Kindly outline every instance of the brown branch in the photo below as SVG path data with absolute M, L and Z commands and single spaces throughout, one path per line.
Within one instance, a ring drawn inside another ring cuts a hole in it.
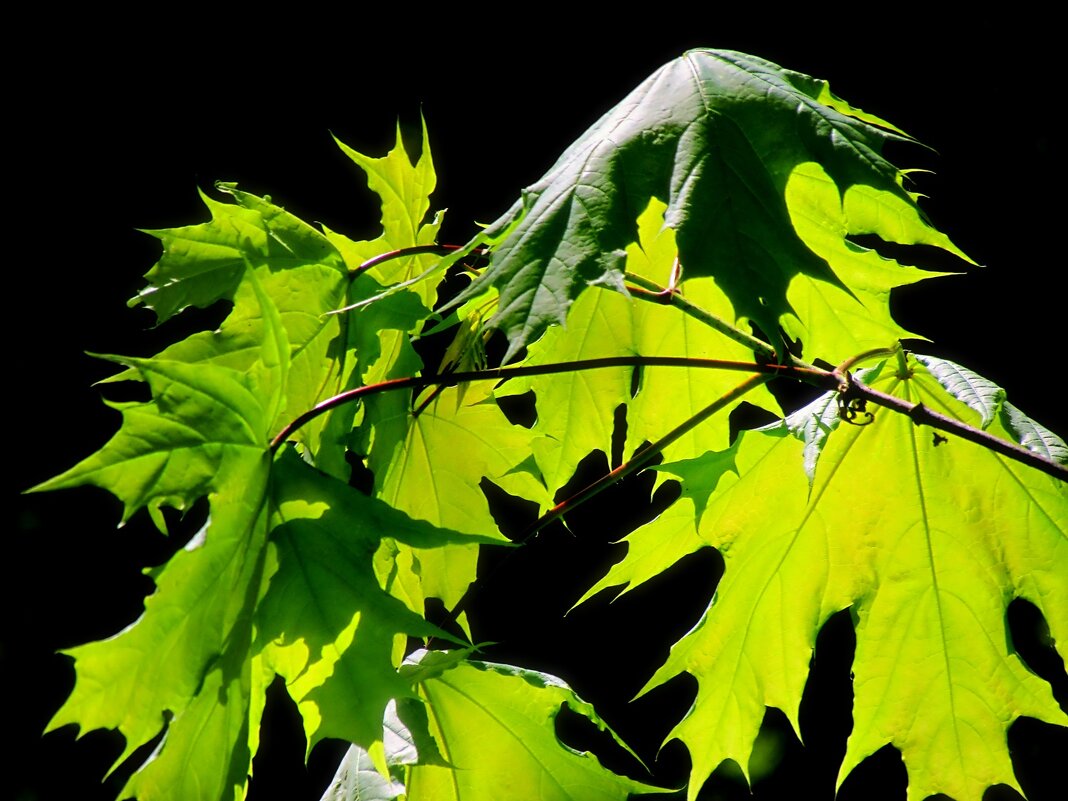
M 523 531 L 516 544 L 523 545 L 544 528 L 618 481 L 644 467 L 665 448 L 713 415 L 757 387 L 771 380 L 773 375 L 759 374 L 750 377 L 686 420 L 656 442 L 649 444 L 630 459 L 573 495 L 557 504 Z M 442 628 L 455 622 L 477 592 L 485 586 L 486 576 L 469 584 L 461 597 L 447 614 L 445 620 L 438 625 Z M 494 568 L 495 574 L 516 551 L 512 550 Z
M 325 400 L 300 415 L 287 425 L 271 440 L 270 447 L 273 453 L 293 433 L 314 418 L 336 407 L 381 392 L 436 386 L 449 386 L 476 380 L 503 380 L 508 378 L 556 374 L 617 367 L 681 367 L 737 371 L 770 375 L 786 375 L 833 391 L 839 384 L 832 372 L 813 368 L 801 368 L 793 366 L 683 357 L 635 356 L 621 356 L 542 365 L 525 365 L 500 367 L 474 371 L 456 372 L 393 379 L 352 389 Z
M 436 386 L 449 386 L 476 380 L 504 380 L 508 378 L 555 374 L 616 367 L 681 367 L 749 372 L 762 375 L 791 377 L 830 391 L 837 391 L 844 401 L 863 400 L 908 416 L 914 421 L 974 442 L 1061 480 L 1068 481 L 1068 468 L 1021 446 L 918 404 L 907 401 L 871 388 L 854 380 L 848 372 L 823 370 L 817 367 L 756 363 L 684 357 L 621 356 L 542 365 L 523 365 L 393 379 L 356 388 L 327 399 L 300 415 L 282 429 L 270 442 L 270 450 L 274 453 L 288 437 L 312 419 L 340 405 L 382 392 Z
M 616 482 L 644 467 L 659 453 L 711 416 L 757 387 L 771 380 L 773 375 L 764 374 L 752 376 L 726 393 L 655 442 L 650 444 L 635 454 L 629 461 L 622 464 L 573 495 L 557 504 L 525 530 L 520 541 L 525 541 L 542 529 Z
M 424 254 L 446 255 L 461 249 L 465 246 L 447 244 L 429 244 L 406 247 L 387 252 L 374 257 L 364 262 L 352 271 L 353 277 L 381 264 L 395 259 Z M 471 252 L 478 255 L 483 255 L 487 249 L 480 247 L 476 247 Z
M 634 285 L 627 288 L 634 296 L 656 304 L 672 306 L 765 358 L 778 359 L 775 349 L 769 344 L 740 329 L 718 316 L 700 307 L 686 299 L 675 286 L 663 287 L 656 283 L 639 275 L 628 272 L 624 274 L 624 279 Z M 794 366 L 811 369 L 811 366 L 791 356 L 790 361 Z
M 847 372 L 842 378 L 838 391 L 846 402 L 856 399 L 872 403 L 905 415 L 920 425 L 925 425 L 957 436 L 1041 471 L 1062 481 L 1068 481 L 1068 466 L 1056 462 L 1017 444 L 933 410 L 921 403 L 913 403 L 874 389 L 854 380 Z

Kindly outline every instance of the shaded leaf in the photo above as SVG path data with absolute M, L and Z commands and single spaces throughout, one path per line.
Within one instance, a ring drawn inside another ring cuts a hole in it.
M 414 734 L 398 713 L 398 704 L 391 701 L 386 709 L 384 721 L 384 756 L 388 777 L 377 769 L 369 752 L 355 745 L 347 751 L 332 782 L 322 797 L 322 801 L 385 801 L 405 794 L 406 789 L 401 780 L 406 776 L 402 766 L 421 764 L 443 764 L 427 728 L 427 714 L 421 702 L 409 702 L 406 707 L 410 715 L 417 710 L 424 736 Z
M 501 395 L 535 391 L 538 413 L 532 450 L 549 489 L 553 492 L 569 480 L 581 460 L 593 450 L 610 454 L 616 406 L 628 405 L 626 456 L 632 455 L 644 442 L 655 441 L 739 383 L 739 374 L 725 371 L 648 367 L 635 376 L 632 368 L 612 368 L 508 381 L 497 393 Z M 753 361 L 753 352 L 676 309 L 639 300 L 596 288 L 580 297 L 572 307 L 566 327 L 554 327 L 529 348 L 524 364 L 545 364 L 603 357 L 645 355 L 712 357 L 728 360 Z M 626 272 L 668 286 L 677 256 L 674 232 L 664 225 L 665 204 L 653 198 L 637 221 L 638 241 L 626 249 Z M 665 459 L 690 458 L 727 443 L 729 408 L 665 449 Z M 688 280 L 684 289 L 687 300 L 712 313 L 732 320 L 734 311 L 712 278 Z M 774 407 L 772 397 L 762 388 L 747 397 L 752 403 Z
M 481 538 L 433 528 L 310 468 L 291 452 L 276 462 L 272 502 L 271 535 L 274 569 L 256 615 L 260 648 L 266 648 L 267 663 L 283 676 L 303 718 L 309 749 L 324 737 L 337 737 L 368 748 L 381 740 L 383 716 L 388 700 L 413 694 L 409 684 L 397 674 L 393 656 L 395 640 L 409 636 L 450 638 L 382 589 L 373 569 L 373 558 L 382 538 L 387 537 L 431 551 L 449 544 L 478 542 Z
M 364 749 L 354 745 L 346 752 L 338 769 L 322 797 L 321 801 L 389 801 L 402 795 L 406 792 L 403 783 L 384 776 L 374 767 L 370 754 Z
M 665 223 L 676 231 L 680 258 L 688 278 L 713 276 L 737 315 L 774 334 L 783 320 L 796 315 L 801 325 L 821 330 L 797 301 L 842 307 L 871 330 L 865 309 L 885 303 L 889 287 L 920 278 L 914 270 L 904 270 L 899 277 L 882 276 L 874 258 L 859 266 L 843 240 L 846 233 L 874 232 L 891 241 L 926 242 L 961 254 L 914 213 L 915 199 L 902 188 L 903 175 L 879 154 L 884 143 L 906 137 L 831 95 L 825 83 L 744 54 L 719 50 L 694 50 L 660 68 L 568 148 L 544 177 L 523 192 L 522 199 L 490 228 L 490 235 L 512 228 L 494 251 L 492 265 L 463 297 L 492 284 L 500 289 L 500 310 L 492 322 L 509 337 L 509 356 L 538 339 L 549 326 L 563 323 L 572 303 L 588 285 L 623 290 L 624 249 L 638 238 L 635 221 L 653 196 L 667 203 Z M 810 224 L 806 230 L 795 223 L 800 203 L 791 201 L 789 183 L 808 164 L 817 165 L 828 187 L 847 197 L 846 212 L 829 210 L 824 221 L 800 211 Z M 810 249 L 815 232 L 836 237 L 835 254 Z M 876 328 L 897 330 L 884 311 Z M 847 192 L 858 185 L 860 199 L 852 210 Z M 790 291 L 798 280 L 810 287 L 793 299 Z

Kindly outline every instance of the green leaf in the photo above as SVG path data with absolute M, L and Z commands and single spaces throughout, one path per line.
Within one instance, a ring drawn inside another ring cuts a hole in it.
M 608 573 L 588 590 L 574 606 L 580 605 L 605 589 L 622 585 L 617 597 L 636 588 L 661 573 L 669 566 L 709 545 L 699 534 L 694 522 L 694 510 L 683 503 L 675 503 L 652 521 L 628 535 L 621 541 L 628 546 L 624 559 L 611 567 Z
M 157 734 L 172 716 L 162 747 L 131 780 L 128 789 L 144 798 L 162 798 L 168 792 L 219 799 L 243 796 L 251 750 L 249 742 L 263 704 L 253 701 L 247 659 L 253 609 L 260 590 L 267 525 L 265 504 L 270 462 L 266 449 L 265 411 L 252 388 L 275 388 L 264 400 L 269 407 L 281 388 L 283 368 L 275 359 L 285 339 L 279 336 L 259 378 L 212 365 L 198 367 L 160 360 L 120 360 L 140 372 L 153 390 L 153 402 L 124 405 L 124 427 L 101 451 L 38 489 L 57 488 L 89 483 L 109 489 L 125 503 L 124 519 L 144 505 L 157 513 L 162 503 L 180 508 L 207 494 L 210 506 L 209 521 L 190 543 L 154 574 L 158 590 L 146 600 L 144 615 L 113 638 L 69 649 L 77 670 L 76 688 L 50 724 L 50 729 L 76 722 L 84 731 L 114 727 L 127 741 L 120 761 Z
M 518 469 L 530 452 L 530 431 L 510 424 L 494 401 L 491 388 L 483 383 L 470 387 L 462 397 L 456 388 L 446 389 L 415 417 L 406 405 L 374 421 L 376 431 L 389 427 L 402 434 L 376 438 L 368 462 L 375 475 L 375 496 L 417 519 L 460 532 L 491 537 L 500 543 L 509 542 L 498 531 L 480 484 L 484 477 L 512 494 L 545 503 L 545 489 L 531 473 Z M 399 547 L 395 557 L 400 568 L 398 593 L 414 611 L 422 613 L 425 597 L 438 597 L 449 607 L 455 606 L 476 574 L 478 547 L 468 544 L 429 550 Z
M 445 274 L 440 270 L 410 290 L 396 291 L 396 286 L 430 270 L 441 262 L 440 257 L 423 255 L 386 261 L 369 270 L 362 270 L 353 281 L 343 307 L 348 328 L 345 371 L 335 393 L 393 378 L 417 374 L 423 365 L 411 344 L 411 335 L 417 334 L 436 299 L 436 287 Z M 382 199 L 382 234 L 372 241 L 355 241 L 327 229 L 325 235 L 341 254 L 350 272 L 356 272 L 371 258 L 409 246 L 434 243 L 441 223 L 441 212 L 426 224 L 430 196 L 436 181 L 427 132 L 423 125 L 421 154 L 414 165 L 409 158 L 398 126 L 395 145 L 383 158 L 372 158 L 338 142 L 343 152 L 366 173 L 369 188 Z M 344 455 L 353 424 L 402 414 L 407 407 L 402 394 L 390 393 L 369 399 L 359 412 L 350 404 L 333 411 L 321 422 L 322 438 L 316 464 L 339 477 L 347 477 L 348 469 Z M 366 456 L 370 450 L 371 424 L 365 424 L 357 434 L 356 452 Z M 378 438 L 404 437 L 403 427 L 377 433 Z
M 968 369 L 949 360 L 915 353 L 913 358 L 925 367 L 928 371 L 952 397 L 974 409 L 980 416 L 980 425 L 985 430 L 999 413 L 1005 398 L 1005 391 L 999 386 Z
M 899 188 L 877 188 L 863 183 L 844 187 L 834 180 L 822 164 L 806 161 L 793 167 L 786 183 L 784 196 L 794 230 L 802 242 L 829 265 L 836 280 L 802 272 L 790 278 L 787 294 L 790 313 L 779 315 L 778 322 L 790 338 L 801 341 L 805 356 L 836 364 L 853 355 L 871 348 L 886 347 L 904 337 L 917 337 L 896 324 L 890 313 L 889 298 L 892 289 L 944 274 L 906 266 L 853 243 L 847 237 L 857 234 L 875 234 L 885 241 L 906 245 L 922 244 L 936 247 L 969 261 L 949 240 L 925 221 L 911 196 L 903 196 Z
M 1010 403 L 1004 402 L 1001 406 L 1001 423 L 1012 439 L 1032 451 L 1061 464 L 1068 464 L 1068 448 L 1063 439 L 1026 415 Z
M 439 529 L 418 521 L 311 468 L 290 452 L 276 462 L 272 503 L 271 534 L 273 573 L 257 612 L 258 647 L 266 648 L 267 664 L 283 676 L 303 718 L 309 749 L 325 736 L 341 738 L 368 748 L 381 740 L 383 714 L 389 699 L 412 695 L 410 685 L 397 675 L 393 657 L 395 639 L 407 636 L 450 638 L 381 589 L 373 568 L 373 558 L 383 536 L 431 551 L 446 545 L 488 540 Z
M 250 368 L 258 358 L 264 335 L 264 328 L 253 278 L 264 293 L 277 301 L 276 307 L 289 344 L 292 376 L 283 408 L 291 415 L 310 408 L 319 400 L 334 394 L 339 382 L 338 371 L 342 364 L 331 351 L 342 334 L 340 318 L 324 315 L 338 306 L 345 296 L 346 280 L 335 268 L 318 265 L 305 265 L 288 270 L 271 271 L 266 268 L 248 271 L 234 294 L 234 309 L 217 330 L 197 333 L 163 350 L 156 358 L 195 364 L 216 364 L 242 372 Z M 281 427 L 278 415 L 272 417 L 272 428 Z M 131 378 L 129 372 L 108 380 Z
M 211 363 L 243 372 L 250 369 L 259 357 L 265 333 L 260 295 L 270 297 L 288 341 L 291 380 L 287 380 L 287 392 L 269 418 L 272 431 L 280 429 L 292 417 L 346 388 L 353 365 L 340 344 L 348 338 L 349 320 L 328 314 L 343 303 L 349 283 L 342 257 L 324 235 L 268 200 L 236 189 L 233 185 L 222 185 L 238 205 L 216 203 L 205 198 L 218 220 L 197 228 L 202 247 L 182 250 L 182 273 L 198 277 L 212 274 L 218 247 L 229 247 L 237 277 L 224 296 L 233 301 L 233 308 L 218 330 L 199 332 L 164 349 L 156 358 L 195 364 Z M 316 420 L 299 432 L 297 438 L 304 446 L 317 451 L 326 420 Z M 225 215 L 240 215 L 246 224 L 241 236 L 228 237 L 216 222 Z M 161 264 L 176 259 L 171 240 L 164 236 L 165 252 Z M 113 381 L 137 377 L 128 370 L 108 380 Z
M 826 84 L 751 56 L 730 51 L 694 50 L 658 70 L 569 147 L 544 177 L 523 192 L 522 200 L 490 227 L 490 234 L 512 229 L 494 251 L 492 264 L 461 300 L 492 284 L 500 289 L 500 310 L 492 322 L 509 337 L 509 357 L 536 340 L 551 325 L 562 324 L 573 302 L 588 285 L 622 290 L 626 246 L 638 239 L 635 221 L 654 196 L 667 203 L 666 224 L 676 231 L 680 259 L 688 278 L 713 276 L 737 315 L 774 334 L 783 321 L 824 335 L 820 324 L 829 319 L 822 306 L 843 310 L 852 321 L 847 338 L 881 336 L 880 345 L 887 346 L 886 332 L 899 331 L 883 308 L 873 317 L 870 310 L 885 306 L 888 288 L 920 278 L 918 271 L 895 268 L 888 275 L 874 254 L 863 256 L 845 240 L 846 233 L 876 233 L 889 241 L 924 242 L 963 255 L 915 213 L 915 199 L 902 188 L 903 174 L 879 154 L 886 141 L 907 139 L 877 119 L 849 107 L 829 92 Z M 845 207 L 826 206 L 837 195 L 845 196 Z M 826 343 L 821 339 L 813 343 L 820 356 Z M 815 191 L 821 199 L 796 198 Z
M 693 758 L 690 799 L 722 759 L 746 766 L 767 705 L 782 709 L 797 730 L 798 707 L 818 630 L 832 614 L 850 607 L 857 622 L 853 726 L 839 782 L 862 760 L 889 742 L 901 751 L 909 776 L 910 800 L 941 792 L 958 799 L 977 798 L 992 784 L 1016 785 L 1005 739 L 1009 726 L 1021 715 L 1063 725 L 1068 722 L 1045 683 L 1030 672 L 1012 649 L 1005 609 L 1014 596 L 1031 600 L 1045 615 L 1063 658 L 1068 626 L 1068 493 L 1063 483 L 964 440 L 941 441 L 905 416 L 879 410 L 871 426 L 840 425 L 827 437 L 812 487 L 801 469 L 805 447 L 786 426 L 742 433 L 730 452 L 734 469 L 725 469 L 721 453 L 659 468 L 683 478 L 683 500 L 699 517 L 699 537 L 722 552 L 726 570 L 710 607 L 698 625 L 676 645 L 645 691 L 686 670 L 696 677 L 700 688 L 693 708 L 668 737 L 683 739 Z M 917 364 L 906 378 L 884 369 L 871 385 L 970 422 L 977 422 L 977 414 L 947 393 L 938 378 Z
M 739 383 L 739 374 L 722 371 L 652 367 L 641 370 L 636 393 L 632 397 L 633 368 L 611 368 L 509 381 L 497 393 L 501 395 L 535 391 L 538 413 L 533 451 L 549 489 L 555 491 L 569 480 L 581 460 L 592 451 L 611 452 L 615 408 L 622 403 L 628 406 L 626 455 L 630 455 L 645 442 L 654 441 Z M 638 300 L 599 288 L 582 295 L 572 307 L 566 327 L 554 327 L 530 348 L 523 364 L 549 364 L 604 357 L 652 354 L 667 356 L 702 356 L 710 354 L 725 360 L 752 361 L 752 352 L 678 310 Z M 637 220 L 638 241 L 626 248 L 626 271 L 666 286 L 669 282 L 677 254 L 674 232 L 664 225 L 665 205 L 654 198 Z M 689 458 L 727 443 L 729 409 L 666 448 L 664 454 L 667 459 Z M 685 287 L 686 298 L 711 313 L 731 319 L 735 316 L 729 303 L 712 278 L 690 280 Z M 748 396 L 751 402 L 772 407 L 772 397 L 763 389 Z
M 248 629 L 244 627 L 218 664 L 208 672 L 200 690 L 189 705 L 169 727 L 159 748 L 132 777 L 123 791 L 123 795 L 132 794 L 142 801 L 152 801 L 179 798 L 243 799 L 254 749 L 252 732 L 258 727 L 263 706 L 262 698 L 253 699 L 251 674 L 253 667 L 247 658 Z
M 60 475 L 33 488 L 33 492 L 91 484 L 109 490 L 124 503 L 123 522 L 140 508 L 147 507 L 161 526 L 158 510 L 163 504 L 182 511 L 235 475 L 242 475 L 259 462 L 266 461 L 267 420 L 250 378 L 233 370 L 211 365 L 201 366 L 169 361 L 110 356 L 104 357 L 137 370 L 143 376 L 153 393 L 153 400 L 145 403 L 109 403 L 123 414 L 123 424 L 118 433 L 96 453 Z
M 279 313 L 255 277 L 249 277 L 262 310 L 262 339 L 257 360 L 243 373 L 215 364 L 194 365 L 168 360 L 109 357 L 138 372 L 152 391 L 151 402 L 122 404 L 123 427 L 99 452 L 35 490 L 93 484 L 109 490 L 124 503 L 124 520 L 144 506 L 162 528 L 161 505 L 183 509 L 202 496 L 209 497 L 209 519 L 199 533 L 163 567 L 153 572 L 158 590 L 146 600 L 144 615 L 113 638 L 69 649 L 77 671 L 76 688 L 48 726 L 53 729 L 73 722 L 84 730 L 115 728 L 126 738 L 120 762 L 157 734 L 169 720 L 162 743 L 129 781 L 126 790 L 144 799 L 177 797 L 243 798 L 263 700 L 252 695 L 265 685 L 254 683 L 249 653 L 253 614 L 264 574 L 270 456 L 267 450 L 268 424 L 284 402 L 290 351 Z
M 412 163 L 405 149 L 399 124 L 397 128 L 395 145 L 386 156 L 379 158 L 369 157 L 336 140 L 343 152 L 366 173 L 369 188 L 382 199 L 381 223 L 383 231 L 379 237 L 367 243 L 349 243 L 337 234 L 327 233 L 346 257 L 352 270 L 373 256 L 406 247 L 434 243 L 441 224 L 441 212 L 429 224 L 425 220 L 430 208 L 429 197 L 437 184 L 425 122 L 423 121 L 421 150 L 416 163 Z M 368 274 L 380 284 L 387 286 L 405 281 L 425 273 L 441 259 L 436 256 L 420 255 L 389 261 L 375 267 Z M 440 271 L 430 275 L 414 289 L 428 308 L 436 303 L 436 286 L 445 275 Z
M 175 717 L 170 729 L 185 730 L 185 714 L 201 720 L 213 715 L 214 698 L 224 686 L 233 703 L 240 704 L 240 680 L 210 667 L 231 642 L 247 638 L 262 570 L 262 548 L 266 535 L 266 516 L 263 508 L 268 464 L 262 459 L 249 462 L 243 475 L 225 483 L 210 495 L 212 514 L 209 524 L 155 576 L 157 589 L 145 602 L 145 612 L 136 622 L 112 638 L 66 650 L 74 659 L 78 678 L 73 692 L 49 725 L 50 730 L 75 722 L 85 732 L 99 728 L 118 729 L 127 742 L 121 761 L 161 731 L 167 714 Z M 219 739 L 209 738 L 210 748 L 228 751 L 240 745 L 219 735 Z M 215 695 L 203 684 L 206 675 L 214 675 Z M 172 752 L 165 747 L 161 759 L 168 759 Z M 223 718 L 214 718 L 215 723 L 227 728 Z M 224 717 L 233 710 L 219 710 Z
M 49 727 L 114 728 L 124 737 L 123 761 L 158 736 L 156 751 L 131 776 L 123 792 L 144 799 L 243 799 L 270 683 L 281 675 L 300 712 L 309 749 L 326 737 L 353 743 L 324 798 L 437 801 L 535 797 L 552 801 L 619 799 L 660 789 L 616 775 L 559 741 L 554 726 L 563 703 L 615 737 L 594 710 L 557 677 L 513 666 L 469 661 L 469 648 L 404 656 L 411 638 L 456 640 L 423 617 L 429 597 L 455 609 L 475 579 L 480 544 L 506 544 L 487 499 L 493 487 L 546 510 L 589 451 L 611 451 L 618 408 L 626 409 L 625 459 L 723 396 L 741 380 L 721 370 L 620 368 L 372 394 L 312 418 L 275 457 L 272 439 L 290 421 L 338 393 L 431 369 L 476 369 L 493 362 L 492 328 L 508 335 L 507 362 L 525 349 L 525 366 L 616 356 L 653 355 L 752 361 L 787 349 L 817 364 L 865 364 L 909 335 L 889 313 L 892 290 L 938 274 L 900 264 L 858 244 L 857 236 L 936 248 L 970 261 L 922 216 L 903 172 L 880 155 L 886 143 L 911 141 L 900 129 L 837 98 L 825 83 L 736 52 L 697 49 L 666 65 L 591 128 L 502 218 L 451 254 L 367 260 L 437 239 L 442 217 L 429 206 L 436 179 L 425 128 L 414 162 L 399 135 L 386 156 L 376 159 L 340 145 L 382 201 L 381 236 L 363 242 L 305 223 L 271 201 L 219 183 L 229 202 L 204 197 L 211 221 L 153 232 L 165 250 L 137 299 L 164 321 L 189 306 L 232 305 L 219 330 L 196 333 L 151 358 L 107 357 L 125 368 L 110 380 L 143 380 L 149 401 L 116 403 L 123 425 L 101 450 L 35 490 L 98 485 L 120 498 L 124 522 L 143 507 L 162 530 L 164 506 L 183 511 L 206 498 L 209 519 L 187 546 L 150 574 L 157 585 L 139 619 L 109 639 L 72 648 L 78 682 Z M 1007 604 L 1019 597 L 1037 606 L 1063 661 L 1068 628 L 1068 485 L 981 446 L 918 426 L 909 415 L 876 408 L 871 423 L 839 419 L 841 397 L 828 393 L 776 424 L 728 438 L 730 406 L 664 447 L 656 481 L 679 478 L 682 498 L 625 540 L 627 554 L 581 600 L 611 587 L 626 593 L 703 547 L 719 549 L 726 569 L 703 618 L 674 647 L 643 693 L 686 671 L 698 681 L 696 702 L 672 732 L 692 753 L 691 800 L 718 764 L 730 759 L 759 776 L 758 732 L 769 705 L 781 709 L 795 728 L 816 638 L 830 616 L 849 608 L 856 626 L 853 720 L 838 784 L 866 757 L 890 743 L 903 755 L 912 800 L 936 793 L 976 800 L 994 783 L 1016 787 L 1005 734 L 1019 716 L 1068 725 L 1049 688 L 1016 654 L 1006 620 Z M 1065 441 L 1006 402 L 1002 388 L 945 358 L 902 356 L 852 377 L 1068 465 Z M 477 248 L 493 257 L 481 277 L 435 312 L 445 273 Z M 497 401 L 530 391 L 538 413 L 531 429 L 511 424 Z M 797 368 L 779 372 L 829 382 L 839 374 Z M 370 471 L 359 478 L 369 495 L 349 486 L 350 463 Z M 749 399 L 768 407 L 772 397 L 761 389 Z M 773 348 L 747 336 L 757 326 Z M 437 345 L 454 325 L 452 345 Z
M 576 752 L 557 740 L 553 723 L 563 704 L 616 737 L 594 710 L 561 680 L 548 674 L 500 664 L 470 661 L 454 665 L 440 675 L 422 682 L 419 691 L 427 705 L 432 733 L 453 768 L 420 764 L 410 768 L 407 781 L 408 801 L 473 801 L 534 796 L 541 801 L 623 801 L 630 794 L 661 792 L 665 790 L 620 776 L 603 768 L 593 754 Z M 438 658 L 431 652 L 423 660 Z
M 213 217 L 210 222 L 186 227 L 145 231 L 160 240 L 164 249 L 162 257 L 146 275 L 149 285 L 130 301 L 131 305 L 143 304 L 156 312 L 158 319 L 162 322 L 188 306 L 206 307 L 219 300 L 232 298 L 248 266 L 257 267 L 268 263 L 273 271 L 320 264 L 336 270 L 340 265 L 337 254 L 324 237 L 309 226 L 268 201 L 237 190 L 234 184 L 219 184 L 218 188 L 232 195 L 238 204 L 220 203 L 201 192 L 202 199 Z

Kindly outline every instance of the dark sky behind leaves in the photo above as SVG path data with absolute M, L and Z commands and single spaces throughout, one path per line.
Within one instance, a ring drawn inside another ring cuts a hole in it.
M 930 217 L 986 269 L 914 288 L 895 302 L 900 323 L 935 340 L 931 352 L 961 361 L 1007 388 L 1009 401 L 1065 436 L 1068 417 L 1051 376 L 1063 360 L 1066 277 L 1063 252 L 1063 135 L 1053 118 L 1063 103 L 1048 19 L 964 17 L 934 28 L 923 11 L 886 10 L 884 16 L 829 24 L 832 5 L 801 12 L 771 26 L 771 8 L 754 6 L 751 18 L 643 19 L 618 12 L 606 30 L 599 20 L 544 11 L 458 12 L 425 21 L 414 8 L 393 7 L 387 19 L 311 17 L 300 6 L 235 24 L 183 9 L 163 25 L 93 13 L 52 19 L 37 14 L 10 31 L 5 56 L 9 230 L 8 293 L 8 443 L 17 468 L 9 473 L 9 545 L 1 568 L 6 622 L 0 645 L 1 678 L 17 702 L 4 724 L 20 750 L 4 758 L 15 770 L 15 793 L 57 788 L 64 773 L 76 787 L 100 777 L 91 759 L 100 737 L 75 748 L 67 731 L 38 741 L 38 733 L 69 687 L 73 672 L 51 650 L 108 635 L 135 618 L 149 583 L 137 571 L 168 551 L 140 520 L 116 532 L 120 507 L 101 491 L 88 489 L 20 498 L 16 493 L 66 468 L 105 442 L 119 422 L 90 384 L 110 371 L 84 351 L 148 355 L 176 337 L 180 320 L 153 331 L 150 312 L 125 307 L 158 254 L 156 241 L 134 230 L 199 222 L 207 215 L 196 194 L 221 178 L 272 198 L 297 214 L 352 236 L 375 234 L 376 208 L 358 172 L 331 141 L 330 133 L 365 153 L 381 155 L 392 140 L 395 119 L 414 131 L 423 111 L 440 175 L 435 207 L 449 207 L 443 240 L 461 242 L 508 207 L 523 186 L 537 180 L 565 146 L 659 65 L 695 45 L 739 49 L 824 79 L 847 101 L 896 124 L 932 148 L 901 148 L 892 155 L 897 165 L 935 170 L 915 178 Z M 196 314 L 201 326 L 218 319 L 209 312 Z

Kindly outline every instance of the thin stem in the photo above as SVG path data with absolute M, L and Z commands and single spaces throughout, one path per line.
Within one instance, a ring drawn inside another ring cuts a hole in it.
M 766 364 L 682 357 L 620 356 L 543 365 L 500 367 L 480 370 L 393 379 L 353 389 L 325 400 L 297 417 L 270 441 L 272 454 L 298 429 L 314 418 L 340 405 L 382 392 L 434 386 L 448 386 L 475 380 L 503 380 L 515 377 L 546 375 L 616 367 L 682 367 L 749 372 L 767 376 L 781 375 L 794 378 L 841 395 L 843 401 L 858 399 L 907 415 L 917 423 L 957 435 L 1064 481 L 1068 481 L 1068 468 L 1031 450 L 929 409 L 921 404 L 914 404 L 871 388 L 852 379 L 848 372 L 829 371 L 811 366 Z
M 525 530 L 521 542 L 525 541 L 542 529 L 618 481 L 646 466 L 656 455 L 710 417 L 757 387 L 771 380 L 773 376 L 768 374 L 759 374 L 750 377 L 714 401 L 658 440 L 639 451 L 630 459 L 575 494 L 557 504 Z
M 503 380 L 508 378 L 565 373 L 616 367 L 679 367 L 726 370 L 765 374 L 790 376 L 827 389 L 835 389 L 839 383 L 832 373 L 818 368 L 802 368 L 793 366 L 683 357 L 639 356 L 618 356 L 543 365 L 526 365 L 499 367 L 480 370 L 398 378 L 356 388 L 327 399 L 297 417 L 271 440 L 270 447 L 273 452 L 298 429 L 316 417 L 341 405 L 383 392 L 439 385 L 448 386 L 475 380 Z
M 978 444 L 1028 465 L 1063 481 L 1068 481 L 1068 468 L 1026 448 L 932 410 L 920 404 L 909 403 L 851 380 L 848 371 L 853 365 L 870 358 L 898 355 L 899 365 L 904 364 L 904 353 L 899 344 L 896 348 L 882 348 L 869 350 L 850 358 L 830 374 L 837 378 L 836 386 L 830 386 L 821 380 L 820 385 L 837 391 L 845 397 L 856 397 L 907 415 L 918 424 L 925 424 Z M 671 305 L 760 354 L 772 358 L 777 356 L 769 344 L 749 335 L 713 314 L 691 303 L 673 289 L 661 287 L 654 282 L 632 273 L 625 273 L 625 279 L 646 291 L 633 293 L 638 297 L 666 305 Z M 807 371 L 819 369 L 791 356 L 791 367 Z
M 674 288 L 665 288 L 641 276 L 628 272 L 623 275 L 625 279 L 640 289 L 633 292 L 635 297 L 660 304 L 673 306 L 738 343 L 766 358 L 777 359 L 776 351 L 771 345 L 745 332 L 723 319 L 689 301 Z M 812 366 L 791 357 L 791 363 L 799 367 L 809 368 Z
M 355 276 L 383 263 L 400 258 L 423 254 L 430 254 L 443 255 L 460 250 L 464 246 L 448 244 L 426 244 L 401 248 L 378 255 L 364 262 L 352 271 L 351 275 Z M 485 252 L 485 248 L 476 248 L 471 252 L 480 255 Z
M 901 351 L 900 343 L 895 346 L 871 349 L 851 357 L 843 362 L 836 368 L 834 372 L 844 375 L 856 365 L 860 363 L 874 358 L 887 357 L 892 356 Z

